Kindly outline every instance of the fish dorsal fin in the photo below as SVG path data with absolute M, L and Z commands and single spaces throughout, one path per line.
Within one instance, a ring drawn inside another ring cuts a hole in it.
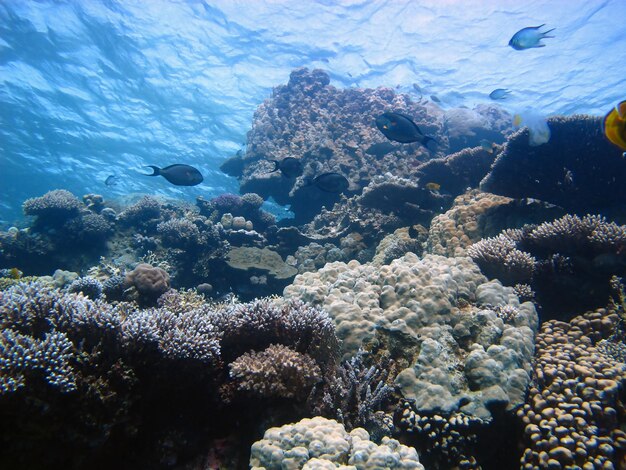
M 625 120 L 626 120 L 626 100 L 622 101 L 616 105 L 615 109 L 620 119 Z

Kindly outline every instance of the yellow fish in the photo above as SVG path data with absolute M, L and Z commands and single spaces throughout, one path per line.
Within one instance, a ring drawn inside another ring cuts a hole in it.
M 425 185 L 426 188 L 432 191 L 439 191 L 439 190 L 441 187 L 441 185 L 437 183 L 431 182 L 427 183 Z
M 603 130 L 608 140 L 622 149 L 626 151 L 626 100 L 621 102 L 605 116 L 603 123 Z

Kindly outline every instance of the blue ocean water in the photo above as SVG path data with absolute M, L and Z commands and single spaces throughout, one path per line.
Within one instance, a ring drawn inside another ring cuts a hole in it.
M 199 195 L 207 197 L 238 190 L 237 182 L 220 171 L 219 164 L 243 147 L 255 108 L 271 94 L 272 87 L 287 82 L 290 71 L 301 66 L 326 69 L 336 87 L 365 87 L 390 86 L 415 94 L 415 83 L 425 96 L 436 95 L 442 107 L 469 106 L 489 102 L 489 93 L 496 88 L 507 88 L 513 92 L 501 105 L 512 112 L 530 108 L 545 115 L 584 113 L 603 115 L 626 93 L 626 3 L 622 0 L 523 1 L 499 0 L 292 1 L 163 1 L 135 2 L 96 0 L 70 2 L 6 0 L 0 6 L 0 225 L 4 227 L 20 222 L 22 201 L 56 188 L 66 188 L 75 194 L 100 193 L 110 200 L 144 192 L 192 200 Z M 165 166 L 176 162 L 197 166 L 205 176 L 204 184 L 191 188 L 173 187 L 161 178 L 144 178 L 145 165 Z M 519 28 L 544 24 L 555 29 L 553 38 L 544 40 L 546 47 L 515 51 L 506 44 Z M 109 174 L 118 175 L 120 184 L 109 187 L 103 183 Z

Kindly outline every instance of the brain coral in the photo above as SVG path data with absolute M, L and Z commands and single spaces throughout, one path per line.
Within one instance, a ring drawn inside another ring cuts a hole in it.
M 496 402 L 511 406 L 522 403 L 529 380 L 530 364 L 534 349 L 533 342 L 538 320 L 532 303 L 520 304 L 512 288 L 506 288 L 497 282 L 488 282 L 470 258 L 447 258 L 430 254 L 420 260 L 411 252 L 387 265 L 360 264 L 356 261 L 330 263 L 316 273 L 299 274 L 283 294 L 288 298 L 297 298 L 325 308 L 336 322 L 338 335 L 343 341 L 344 355 L 352 355 L 371 340 L 388 336 L 406 344 L 398 348 L 407 366 L 395 378 L 404 396 L 415 400 L 420 410 L 464 411 L 482 417 L 488 417 L 487 405 Z
M 357 428 L 348 433 L 343 426 L 335 421 L 320 417 L 304 419 L 297 423 L 285 425 L 279 428 L 271 428 L 266 431 L 263 439 L 254 443 L 251 450 L 250 467 L 255 470 L 318 469 L 334 469 L 339 468 L 365 470 L 374 469 L 423 469 L 415 449 L 402 445 L 396 440 L 384 437 L 380 445 L 370 441 L 369 433 L 361 428 Z
M 168 273 L 162 269 L 146 263 L 139 263 L 133 271 L 126 273 L 126 285 L 135 287 L 141 296 L 147 299 L 156 300 L 159 296 L 167 291 L 170 287 L 170 279 Z

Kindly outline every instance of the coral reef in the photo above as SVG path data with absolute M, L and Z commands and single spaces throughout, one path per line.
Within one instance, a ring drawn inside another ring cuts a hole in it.
M 250 225 L 237 226 L 238 224 L 228 228 L 252 230 L 253 227 L 261 231 L 266 229 L 276 223 L 275 217 L 270 213 L 261 208 L 264 201 L 262 197 L 255 193 L 246 193 L 240 196 L 226 193 L 206 201 L 203 197 L 198 197 L 196 202 L 201 214 L 216 222 L 222 220 L 225 214 L 230 214 L 230 218 L 242 217 L 250 222 Z
M 453 207 L 444 213 L 433 218 L 430 225 L 425 251 L 429 253 L 447 256 L 465 256 L 467 247 L 483 238 L 494 236 L 506 228 L 516 228 L 531 223 L 540 223 L 554 218 L 563 215 L 562 211 L 553 206 L 549 206 L 538 201 L 520 203 L 520 201 L 475 190 L 471 190 L 455 199 Z
M 481 146 L 481 140 L 501 144 L 512 130 L 513 117 L 507 112 L 499 107 L 491 105 L 479 105 L 472 109 L 463 107 L 446 110 L 444 117 L 444 125 L 450 144 L 449 154 L 468 148 Z
M 351 191 L 358 192 L 376 175 L 388 172 L 398 176 L 410 176 L 421 158 L 427 157 L 429 150 L 418 144 L 399 145 L 393 151 L 377 159 L 367 153 L 368 148 L 387 141 L 374 125 L 374 117 L 391 109 L 411 115 L 424 133 L 435 138 L 440 144 L 437 150 L 442 156 L 447 146 L 447 139 L 443 132 L 442 112 L 436 107 L 413 102 L 408 95 L 397 94 L 389 88 L 340 90 L 330 85 L 328 76 L 324 71 L 301 68 L 292 72 L 288 84 L 275 88 L 272 96 L 256 110 L 245 153 L 226 162 L 222 168 L 239 179 L 242 192 L 254 192 L 266 199 L 271 196 L 280 204 L 289 205 L 296 216 L 296 223 L 302 223 L 312 219 L 322 206 L 329 207 L 339 199 L 337 195 L 325 193 L 305 183 L 306 179 L 323 172 L 340 170 L 351 183 Z M 302 176 L 292 180 L 282 176 L 280 172 L 270 173 L 274 166 L 267 160 L 268 156 L 279 161 L 288 156 L 298 158 L 305 170 Z
M 409 253 L 387 265 L 330 263 L 316 273 L 303 273 L 284 292 L 285 298 L 296 298 L 325 307 L 335 322 L 345 358 L 355 354 L 361 347 L 382 342 L 398 365 L 394 379 L 404 397 L 415 400 L 419 411 L 462 411 L 480 417 L 490 417 L 489 408 L 497 404 L 511 408 L 522 403 L 529 380 L 530 363 L 533 353 L 533 341 L 538 319 L 532 303 L 519 304 L 512 288 L 505 288 L 496 282 L 488 282 L 478 271 L 478 267 L 467 258 L 450 258 L 428 255 L 421 259 Z M 504 308 L 513 309 L 514 315 L 504 317 L 498 313 Z
M 497 236 L 484 239 L 469 247 L 467 252 L 477 263 L 488 277 L 497 278 L 507 284 L 528 284 L 534 292 L 537 303 L 542 306 L 544 318 L 562 315 L 569 315 L 606 305 L 609 299 L 611 287 L 610 282 L 612 276 L 626 275 L 626 226 L 620 226 L 600 216 L 589 215 L 582 217 L 568 214 L 551 222 L 546 222 L 537 226 L 528 225 L 520 229 L 506 230 Z
M 97 299 L 102 295 L 103 291 L 103 286 L 96 278 L 88 277 L 82 277 L 75 280 L 67 287 L 68 292 L 77 293 L 81 293 L 85 296 L 93 300 Z
M 83 205 L 80 200 L 67 190 L 59 189 L 48 192 L 40 197 L 27 199 L 23 204 L 23 210 L 26 215 L 37 216 L 37 225 L 42 226 L 52 225 L 57 226 L 62 224 L 69 219 L 78 214 Z
M 309 388 L 324 376 L 332 376 L 339 345 L 332 322 L 326 313 L 298 302 L 289 302 L 279 299 L 266 299 L 247 304 L 234 303 L 210 304 L 189 291 L 164 294 L 157 308 L 141 309 L 131 303 L 108 304 L 101 299 L 94 301 L 79 294 L 64 292 L 41 283 L 21 283 L 0 292 L 0 411 L 4 446 L 0 464 L 8 468 L 73 468 L 100 455 L 104 467 L 124 459 L 129 465 L 163 468 L 200 450 L 203 442 L 195 436 L 227 436 L 241 426 L 255 429 L 261 422 L 270 426 L 282 412 L 300 419 L 304 410 L 289 404 L 304 401 Z M 250 413 L 264 399 L 263 412 Z M 25 454 L 24 448 L 37 449 Z
M 370 441 L 369 434 L 363 428 L 357 428 L 348 433 L 340 423 L 320 417 L 304 419 L 297 423 L 285 425 L 279 428 L 270 428 L 265 433 L 263 439 L 254 443 L 251 450 L 250 467 L 256 470 L 279 470 L 285 468 L 295 468 L 312 469 L 344 467 L 348 465 L 359 470 L 374 468 L 401 469 L 423 469 L 415 449 L 402 445 L 396 440 L 384 437 L 380 445 Z
M 486 420 L 460 413 L 454 413 L 450 415 L 428 414 L 418 414 L 407 400 L 397 411 L 397 418 L 400 428 L 409 433 L 414 445 L 420 452 L 422 459 L 427 465 L 429 469 L 446 468 L 478 469 L 482 468 L 477 460 L 479 437 L 491 423 L 491 420 Z M 502 460 L 497 464 L 502 468 L 508 468 Z
M 161 213 L 161 203 L 157 198 L 150 196 L 144 196 L 135 203 L 125 208 L 118 216 L 118 220 L 123 224 L 142 228 L 148 225 L 154 225 L 154 223 L 160 219 Z
M 511 135 L 488 175 L 482 181 L 480 187 L 484 191 L 515 198 L 534 198 L 558 205 L 573 214 L 583 215 L 589 212 L 609 211 L 622 204 L 626 197 L 626 189 L 621 183 L 626 177 L 626 161 L 621 156 L 621 152 L 604 137 L 601 127 L 602 117 L 575 115 L 568 117 L 552 117 L 547 120 L 551 133 L 550 141 L 540 146 L 529 146 L 529 129 L 523 128 Z
M 297 352 L 283 345 L 272 345 L 260 352 L 245 353 L 230 364 L 230 376 L 234 380 L 239 391 L 245 391 L 261 397 L 282 397 L 286 398 L 303 397 L 309 392 L 313 384 L 321 379 L 321 369 L 311 357 Z
M 517 413 L 524 423 L 526 448 L 521 459 L 520 468 L 620 468 L 626 455 L 626 434 L 621 428 L 624 407 L 623 392 L 626 381 L 626 365 L 605 354 L 597 345 L 601 338 L 606 339 L 618 326 L 619 316 L 613 312 L 601 309 L 574 318 L 568 323 L 552 320 L 543 324 L 537 338 L 537 347 L 533 386 L 530 388 L 528 401 Z
M 449 196 L 457 196 L 464 193 L 470 188 L 474 189 L 478 187 L 482 179 L 488 172 L 495 158 L 496 154 L 487 151 L 480 147 L 474 148 L 466 148 L 457 152 L 442 158 L 432 159 L 418 166 L 416 173 L 420 181 L 425 183 L 430 182 L 442 185 L 440 190 Z
M 380 362 L 367 366 L 370 361 L 361 350 L 356 356 L 342 362 L 332 376 L 315 387 L 309 398 L 309 404 L 313 414 L 335 419 L 349 430 L 359 427 L 366 429 L 377 442 L 385 435 L 390 436 L 393 431 L 393 417 L 384 411 L 390 404 L 396 402 L 395 396 L 397 387 L 390 382 L 390 362 L 389 358 L 383 358 Z

